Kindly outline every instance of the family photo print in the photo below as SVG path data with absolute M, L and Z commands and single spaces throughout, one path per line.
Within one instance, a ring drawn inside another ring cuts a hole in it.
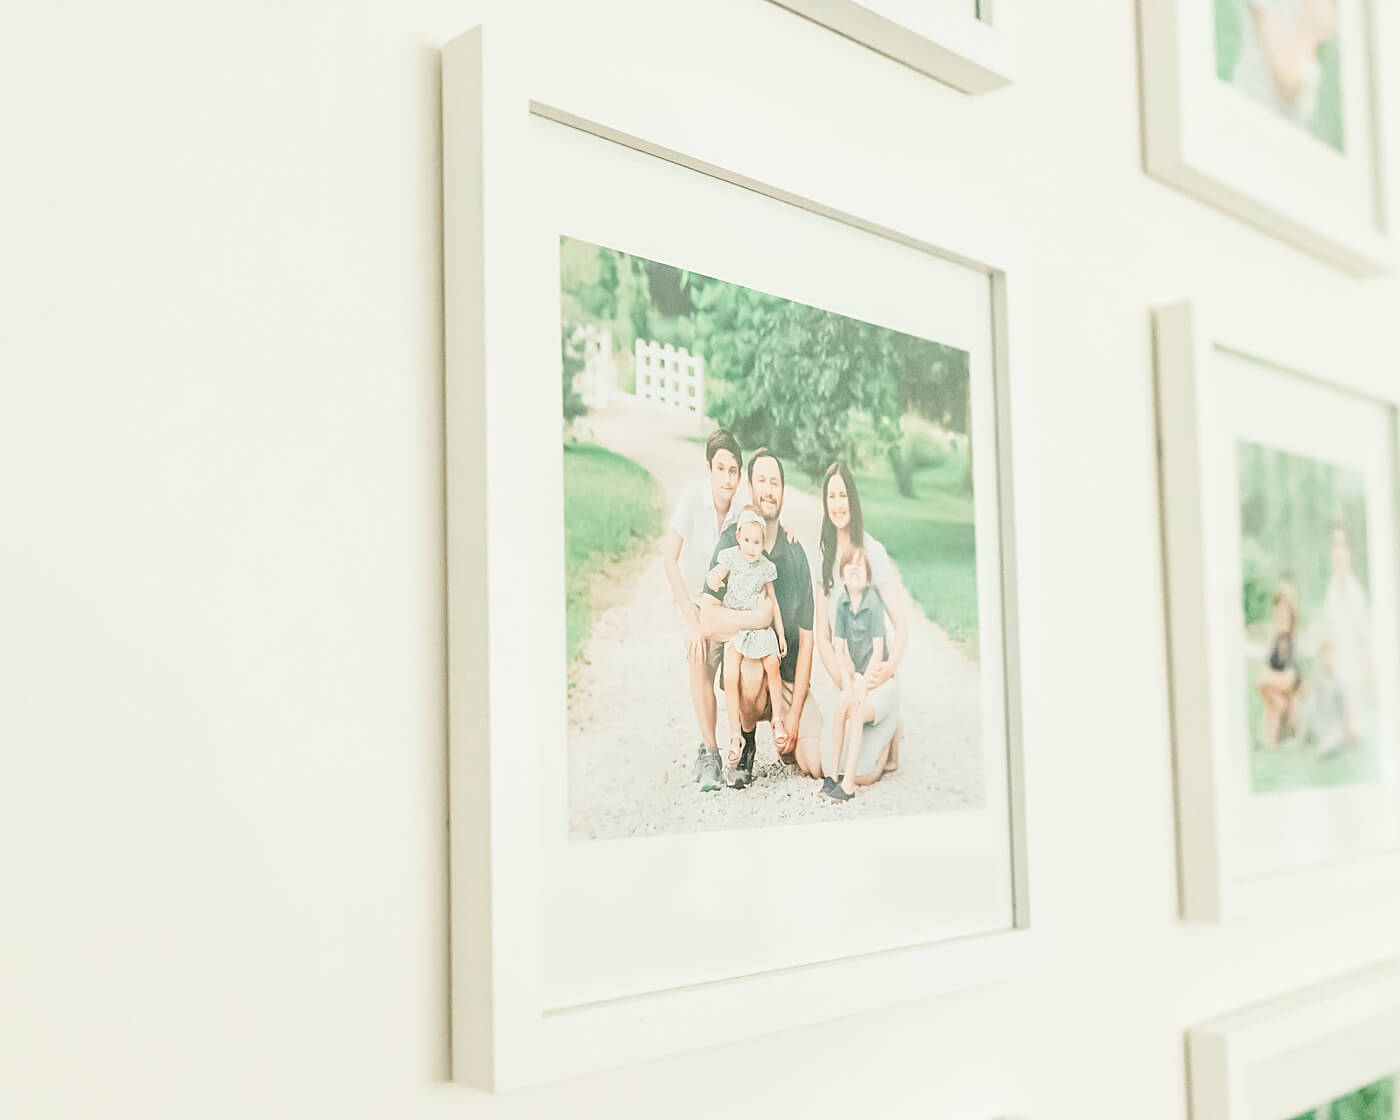
M 1392 130 L 1383 49 L 1392 6 L 1382 0 L 1140 0 L 1146 166 L 1150 173 L 1202 200 L 1356 275 L 1391 272 L 1395 257 L 1386 139 Z
M 969 354 L 959 349 L 575 238 L 560 238 L 569 834 L 572 839 L 602 839 L 981 807 L 984 777 L 974 474 L 972 433 Z
M 1216 68 L 1219 77 L 1255 102 L 1296 125 L 1336 151 L 1344 150 L 1345 128 L 1342 107 L 1341 54 L 1338 42 L 1338 0 L 1214 0 Z
M 1240 489 L 1242 593 L 1252 789 L 1255 793 L 1284 792 L 1370 780 L 1378 777 L 1380 756 L 1374 728 L 1375 656 L 1369 590 L 1370 574 L 1365 479 L 1341 466 L 1244 441 L 1236 446 Z

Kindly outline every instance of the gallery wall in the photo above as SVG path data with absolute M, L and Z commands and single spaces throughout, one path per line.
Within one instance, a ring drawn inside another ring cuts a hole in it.
M 1044 759 L 1029 795 L 1040 845 L 1030 855 L 1045 961 L 1008 983 L 497 1098 L 448 1085 L 448 1013 L 439 46 L 472 23 L 473 4 L 419 0 L 341 4 L 255 0 L 229 9 L 138 0 L 117 7 L 60 2 L 28 7 L 0 50 L 6 200 L 0 214 L 0 468 L 3 485 L 0 861 L 0 1114 L 16 1117 L 294 1117 L 383 1118 L 895 1116 L 1174 1120 L 1186 1116 L 1182 1029 L 1199 1020 L 1384 958 L 1400 949 L 1400 899 L 1368 898 L 1221 929 L 1178 922 L 1148 307 L 1188 296 L 1225 301 L 1386 352 L 1400 280 L 1357 281 L 1142 175 L 1134 5 L 1074 0 L 1022 4 L 1025 27 L 1018 84 L 975 99 L 936 84 L 762 0 L 540 0 L 536 81 L 551 97 L 662 143 L 779 184 L 796 172 L 828 182 L 827 204 L 903 229 L 931 208 L 999 226 L 1019 258 L 1016 475 L 1025 602 L 1026 750 Z

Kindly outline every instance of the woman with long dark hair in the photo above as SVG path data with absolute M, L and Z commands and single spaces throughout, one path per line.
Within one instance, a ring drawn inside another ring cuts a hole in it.
M 890 635 L 885 659 L 870 671 L 866 684 L 872 691 L 888 681 L 887 700 L 875 721 L 864 727 L 855 785 L 870 785 L 897 768 L 901 725 L 895 676 L 907 643 L 909 631 L 908 594 L 883 545 L 866 530 L 854 476 L 846 464 L 838 461 L 829 466 L 822 480 L 823 515 L 820 539 L 822 600 L 816 613 L 816 641 L 819 655 L 832 681 L 841 681 L 842 675 L 833 640 L 837 606 L 846 595 L 840 572 L 840 558 L 854 550 L 862 550 L 868 562 L 872 585 L 878 593 L 888 620 Z M 798 758 L 802 768 L 812 776 L 838 778 L 840 742 L 825 743 L 821 759 Z

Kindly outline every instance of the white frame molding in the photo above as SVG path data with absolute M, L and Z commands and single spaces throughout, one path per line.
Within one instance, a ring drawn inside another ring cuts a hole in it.
M 1227 351 L 1275 370 L 1391 409 L 1390 457 L 1395 458 L 1395 415 L 1400 406 L 1400 383 L 1377 355 L 1337 348 L 1329 338 L 1275 322 L 1186 302 L 1156 309 L 1154 323 L 1164 574 L 1166 592 L 1176 789 L 1181 915 L 1189 921 L 1226 921 L 1372 888 L 1400 887 L 1400 847 L 1245 878 L 1232 874 L 1235 852 L 1220 816 L 1231 811 L 1229 784 L 1218 759 L 1230 748 L 1217 742 L 1213 705 L 1220 673 L 1211 642 L 1210 579 L 1202 536 L 1211 530 L 1205 512 L 1213 480 L 1205 463 L 1204 419 L 1214 351 Z M 1398 572 L 1377 571 L 1372 578 L 1396 581 Z M 1400 486 L 1392 467 L 1391 505 Z M 1381 745 L 1394 753 L 1396 743 Z
M 1354 151 L 1339 156 L 1289 122 L 1266 120 L 1267 109 L 1239 106 L 1258 114 L 1264 135 L 1239 126 L 1234 107 L 1220 100 L 1213 53 L 1205 66 L 1202 22 L 1211 16 L 1200 0 L 1140 0 L 1144 154 L 1149 174 L 1339 267 L 1358 274 L 1389 272 L 1395 263 L 1394 202 L 1387 158 L 1391 122 L 1380 45 L 1385 39 L 1388 3 L 1360 0 L 1370 28 L 1363 59 L 1369 112 L 1364 130 L 1369 166 Z M 1334 173 L 1343 165 L 1366 183 L 1367 208 L 1329 193 Z
M 1032 763 L 1023 757 L 1012 445 L 1011 354 L 1018 352 L 1007 309 L 1013 267 L 996 234 L 975 232 L 959 214 L 933 215 L 929 227 L 907 232 L 822 205 L 798 184 L 789 191 L 531 100 L 521 52 L 529 47 L 528 32 L 504 7 L 443 50 L 444 200 L 445 271 L 451 918 L 453 1078 L 474 1087 L 497 1090 L 552 1080 L 990 982 L 1031 966 L 1037 958 L 1027 860 L 1031 826 L 1024 796 Z M 561 1009 L 546 1005 L 539 982 L 542 898 L 540 751 L 521 749 L 518 725 L 494 715 L 512 710 L 522 690 L 500 666 L 529 664 L 530 650 L 504 610 L 527 590 L 508 529 L 515 525 L 521 480 L 489 469 L 489 448 L 526 427 L 523 409 L 559 408 L 519 390 L 522 357 L 515 340 L 539 336 L 542 301 L 514 250 L 539 223 L 531 202 L 531 116 L 544 118 L 975 269 L 986 276 L 992 292 L 1007 719 L 1013 926 L 1004 932 L 926 944 Z
M 1392 963 L 1374 967 L 1198 1025 L 1186 1032 L 1192 1120 L 1271 1120 L 1296 1115 L 1386 1077 L 1400 1074 L 1400 966 Z
M 1015 75 L 1014 32 L 1017 0 L 980 0 L 976 17 L 937 11 L 937 0 L 775 0 L 773 1 L 911 68 L 971 95 L 991 92 L 1013 82 Z

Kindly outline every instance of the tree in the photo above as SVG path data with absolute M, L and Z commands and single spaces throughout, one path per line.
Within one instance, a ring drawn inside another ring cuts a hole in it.
M 896 374 L 903 410 L 920 416 L 946 431 L 968 434 L 968 459 L 962 482 L 963 488 L 971 493 L 973 483 L 970 429 L 970 370 L 968 353 L 933 341 L 897 332 L 892 332 Z M 890 464 L 900 493 L 907 498 L 915 497 L 914 474 L 923 464 L 917 443 L 906 430 L 905 437 L 889 449 Z
M 614 349 L 630 353 L 637 338 L 646 336 L 648 329 L 648 318 L 651 305 L 648 275 L 642 259 L 606 250 L 615 257 L 616 282 L 616 310 L 610 325 L 613 333 Z
M 691 273 L 660 262 L 642 260 L 648 282 L 648 290 L 653 311 L 664 318 L 689 317 L 694 310 L 689 287 Z
M 710 412 L 720 424 L 731 429 L 747 448 L 763 444 L 792 459 L 812 477 L 818 477 L 831 462 L 848 454 L 851 414 L 859 410 L 871 418 L 879 438 L 887 447 L 897 439 L 901 404 L 894 352 L 895 332 L 819 309 L 726 283 L 692 277 L 692 296 L 697 308 L 696 349 L 706 357 Z
M 1369 559 L 1364 482 L 1358 474 L 1335 465 L 1246 442 L 1236 449 L 1243 569 L 1243 606 L 1247 624 L 1266 621 L 1272 609 L 1272 597 L 1283 580 L 1295 586 L 1305 618 L 1320 606 L 1331 575 L 1331 544 L 1334 524 L 1340 523 L 1346 531 L 1351 548 L 1353 568 L 1362 585 L 1369 587 Z
M 969 356 L 967 352 L 919 337 L 891 331 L 895 369 L 902 404 L 905 410 L 914 412 L 952 431 L 967 432 L 969 407 Z
M 617 281 L 616 254 L 591 243 L 567 237 L 560 237 L 560 268 L 561 290 L 564 317 L 577 322 L 609 323 L 615 315 L 617 307 Z
M 561 307 L 563 318 L 578 324 L 590 324 L 611 330 L 615 350 L 630 353 L 636 338 L 646 336 L 652 307 L 649 273 L 652 268 L 664 270 L 663 275 L 681 277 L 679 271 L 588 242 L 568 237 L 560 237 Z M 684 299 L 676 281 L 671 281 L 674 299 Z
M 574 420 L 586 414 L 587 408 L 575 385 L 575 381 L 584 368 L 584 358 L 582 342 L 582 329 L 578 324 L 563 320 L 561 324 L 562 406 L 562 415 L 565 428 Z

